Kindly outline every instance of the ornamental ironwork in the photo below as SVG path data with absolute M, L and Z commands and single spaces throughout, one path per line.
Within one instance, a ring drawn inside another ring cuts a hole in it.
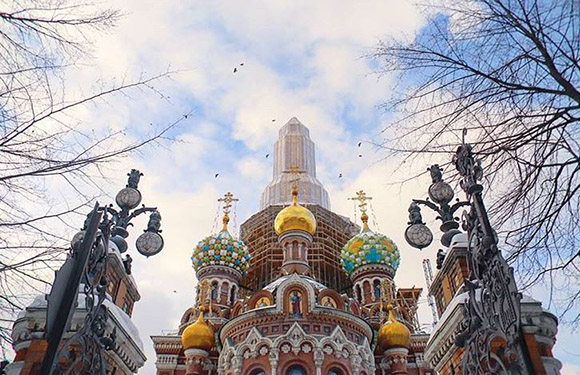
M 104 375 L 108 374 L 104 351 L 117 350 L 116 329 L 108 329 L 109 312 L 106 295 L 108 284 L 106 273 L 111 242 L 121 254 L 127 251 L 128 226 L 132 225 L 131 220 L 140 214 L 151 212 L 147 228 L 142 235 L 137 238 L 136 245 L 138 251 L 147 257 L 159 253 L 163 247 L 163 239 L 160 234 L 161 216 L 155 207 L 143 207 L 135 209 L 141 203 L 141 194 L 137 188 L 139 180 L 142 175 L 137 169 L 131 169 L 126 187 L 116 195 L 117 210 L 113 205 L 103 206 L 96 205 L 92 212 L 88 215 L 82 230 L 74 236 L 71 242 L 71 250 L 64 265 L 57 273 L 49 298 L 47 313 L 47 329 L 48 347 L 41 368 L 41 374 L 60 375 L 85 374 L 90 375 Z M 85 310 L 84 325 L 57 350 L 74 314 L 76 301 Z M 127 254 L 123 264 L 126 272 L 130 275 L 132 258 Z
M 460 178 L 460 185 L 466 194 L 467 200 L 450 204 L 454 197 L 453 188 L 443 180 L 441 167 L 435 164 L 428 169 L 431 175 L 432 181 L 428 191 L 429 198 L 424 200 L 414 199 L 409 208 L 409 226 L 404 235 L 411 246 L 421 249 L 428 246 L 433 238 L 431 232 L 422 220 L 419 204 L 436 211 L 442 224 L 440 228 L 443 233 L 441 243 L 445 246 L 450 246 L 452 238 L 460 232 L 459 218 L 453 215 L 461 206 L 469 206 L 469 210 L 463 213 L 461 221 L 463 230 L 467 232 L 467 255 L 468 277 L 464 282 L 468 297 L 463 309 L 465 318 L 457 329 L 455 342 L 457 346 L 464 348 L 462 363 L 463 373 L 467 375 L 500 374 L 532 374 L 529 369 L 521 333 L 520 304 L 521 295 L 518 291 L 512 268 L 508 266 L 499 249 L 497 236 L 490 223 L 482 197 L 483 187 L 480 183 L 483 173 L 480 162 L 474 157 L 471 145 L 463 143 L 458 149 L 452 160 Z M 441 248 L 437 255 L 437 268 L 441 269 L 446 254 Z
M 521 295 L 518 291 L 512 268 L 508 266 L 499 249 L 497 236 L 490 223 L 482 197 L 483 187 L 480 183 L 483 173 L 480 162 L 474 157 L 471 145 L 463 143 L 452 160 L 461 178 L 460 185 L 466 194 L 471 209 L 463 214 L 463 228 L 467 233 L 467 255 L 469 276 L 465 283 L 469 298 L 463 307 L 465 321 L 459 328 L 455 343 L 465 349 L 462 364 L 464 374 L 532 374 L 527 367 L 521 332 L 520 305 Z

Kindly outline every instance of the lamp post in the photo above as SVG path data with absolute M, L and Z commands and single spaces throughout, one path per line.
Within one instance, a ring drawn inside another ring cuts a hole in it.
M 473 155 L 472 146 L 463 142 L 452 159 L 461 179 L 460 185 L 466 194 L 467 201 L 457 201 L 453 206 L 448 205 L 454 195 L 452 188 L 442 180 L 441 170 L 437 164 L 429 168 L 433 182 L 429 188 L 429 197 L 433 200 L 414 200 L 409 209 L 410 219 L 405 236 L 410 245 L 420 249 L 429 245 L 432 240 L 432 234 L 422 221 L 419 204 L 425 205 L 438 213 L 443 233 L 441 240 L 443 245 L 449 246 L 453 236 L 459 232 L 459 219 L 452 215 L 462 206 L 469 206 L 469 211 L 464 211 L 462 219 L 462 227 L 467 233 L 467 258 L 468 276 L 464 284 L 469 297 L 463 307 L 464 318 L 456 333 L 456 345 L 464 348 L 462 363 L 463 373 L 467 375 L 500 374 L 531 374 L 527 354 L 521 333 L 520 308 L 521 295 L 518 291 L 513 274 L 513 269 L 509 267 L 497 246 L 497 237 L 490 223 L 482 197 L 483 186 L 479 182 L 483 175 L 480 163 Z
M 431 174 L 432 182 L 428 189 L 429 198 L 423 200 L 414 198 L 409 208 L 409 225 L 405 232 L 405 238 L 410 245 L 418 249 L 422 249 L 430 245 L 433 239 L 433 235 L 431 231 L 422 220 L 420 205 L 424 205 L 434 211 L 438 214 L 437 218 L 442 222 L 440 229 L 443 233 L 441 239 L 441 243 L 445 246 L 449 246 L 453 236 L 460 232 L 458 218 L 453 215 L 459 208 L 470 204 L 470 202 L 457 200 L 452 206 L 450 203 L 454 197 L 454 192 L 451 186 L 443 180 L 442 173 L 442 168 L 437 164 L 431 166 L 428 170 Z
M 107 371 L 103 352 L 107 350 L 115 349 L 116 332 L 106 332 L 106 324 L 109 314 L 105 303 L 108 281 L 105 275 L 107 267 L 110 242 L 114 243 L 121 254 L 128 250 L 126 239 L 128 235 L 127 227 L 132 225 L 131 220 L 144 213 L 151 212 L 147 228 L 136 240 L 136 247 L 139 253 L 148 257 L 159 253 L 163 247 L 160 226 L 161 216 L 155 207 L 139 207 L 142 197 L 138 189 L 139 180 L 142 175 L 137 169 L 131 169 L 126 187 L 119 191 L 115 199 L 118 209 L 111 205 L 100 207 L 97 203 L 85 222 L 83 229 L 74 236 L 71 242 L 71 250 L 65 263 L 57 273 L 48 299 L 47 318 L 47 330 L 48 346 L 40 371 L 41 375 L 63 375 L 74 374 L 105 375 Z M 80 287 L 82 290 L 86 312 L 83 327 L 64 343 L 57 353 L 60 343 L 74 313 Z M 124 262 L 126 273 L 131 274 L 131 259 L 128 254 Z

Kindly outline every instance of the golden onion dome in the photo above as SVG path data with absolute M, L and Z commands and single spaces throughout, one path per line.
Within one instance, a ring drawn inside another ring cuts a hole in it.
M 281 210 L 276 217 L 274 223 L 274 227 L 277 234 L 279 235 L 287 231 L 294 230 L 301 230 L 310 233 L 312 236 L 315 232 L 317 224 L 314 216 L 310 210 L 298 204 L 298 191 L 297 187 L 293 187 L 292 193 L 293 201 L 291 205 Z
M 410 344 L 410 330 L 402 323 L 398 322 L 395 318 L 392 304 L 387 304 L 388 316 L 387 322 L 381 326 L 378 335 L 378 343 L 382 350 L 386 350 L 391 348 L 400 347 L 409 348 Z
M 200 312 L 197 321 L 187 327 L 183 332 L 181 336 L 182 345 L 186 349 L 200 349 L 208 351 L 215 345 L 215 337 L 213 329 L 204 321 L 203 314 L 203 309 L 200 309 Z

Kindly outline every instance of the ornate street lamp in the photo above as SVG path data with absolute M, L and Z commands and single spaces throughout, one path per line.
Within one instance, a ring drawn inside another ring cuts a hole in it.
M 526 359 L 525 343 L 521 333 L 520 306 L 521 295 L 518 291 L 513 274 L 513 270 L 509 267 L 497 245 L 498 240 L 495 232 L 491 226 L 482 197 L 483 186 L 479 182 L 482 177 L 482 169 L 480 163 L 473 155 L 471 145 L 463 143 L 452 160 L 461 178 L 460 185 L 466 194 L 467 201 L 458 201 L 449 207 L 454 196 L 452 188 L 442 180 L 441 168 L 437 165 L 430 166 L 432 183 L 428 191 L 431 200 L 414 200 L 409 209 L 409 226 L 406 231 L 405 236 L 410 245 L 420 249 L 429 245 L 432 240 L 432 234 L 422 221 L 419 204 L 425 205 L 438 213 L 438 219 L 442 221 L 441 230 L 444 234 L 441 239 L 442 245 L 449 246 L 454 235 L 459 233 L 459 219 L 452 215 L 462 206 L 469 206 L 469 212 L 464 212 L 462 226 L 467 233 L 467 255 L 468 277 L 465 281 L 465 288 L 469 296 L 463 307 L 464 319 L 457 330 L 456 345 L 464 348 L 462 363 L 463 373 L 467 375 L 502 374 L 530 374 L 534 372 L 527 367 L 530 361 Z
M 110 242 L 114 243 L 120 253 L 124 253 L 129 248 L 126 239 L 129 234 L 127 229 L 132 219 L 144 213 L 151 212 L 147 228 L 136 240 L 136 247 L 139 253 L 148 257 L 159 253 L 163 247 L 160 226 L 161 216 L 155 207 L 143 207 L 136 209 L 143 200 L 137 186 L 142 175 L 137 169 L 131 169 L 126 187 L 119 191 L 116 197 L 117 209 L 112 205 L 101 206 L 97 203 L 85 222 L 83 229 L 74 236 L 71 242 L 71 251 L 65 263 L 57 273 L 48 299 L 47 320 L 47 328 L 48 348 L 42 363 L 41 374 L 60 375 L 76 374 L 105 375 L 107 371 L 103 351 L 115 349 L 116 332 L 107 333 L 105 328 L 109 314 L 107 308 L 104 304 L 108 282 L 105 276 L 107 267 Z M 84 295 L 86 313 L 84 326 L 65 342 L 57 354 L 57 349 L 74 313 L 80 286 Z M 127 273 L 131 273 L 131 258 L 128 254 L 123 262 Z
M 456 203 L 451 206 L 448 204 L 454 199 L 454 192 L 451 186 L 442 179 L 442 170 L 438 164 L 432 165 L 428 170 L 431 174 L 432 182 L 428 189 L 429 198 L 424 200 L 414 199 L 409 208 L 409 225 L 405 232 L 405 238 L 410 245 L 418 249 L 422 249 L 430 245 L 433 239 L 433 235 L 431 231 L 422 220 L 420 204 L 426 206 L 434 211 L 438 214 L 437 218 L 442 222 L 440 229 L 443 233 L 441 243 L 445 246 L 449 246 L 453 237 L 460 232 L 458 218 L 453 215 L 460 207 L 469 205 L 469 202 L 461 201 L 458 198 Z

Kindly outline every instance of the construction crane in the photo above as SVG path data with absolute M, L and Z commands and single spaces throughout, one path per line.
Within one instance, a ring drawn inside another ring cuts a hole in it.
M 423 266 L 426 283 L 429 292 L 433 279 L 433 274 L 431 264 L 429 259 L 423 259 Z M 432 311 L 433 321 L 433 327 L 438 321 L 438 316 L 435 303 L 434 297 L 428 292 L 427 296 L 428 303 Z

